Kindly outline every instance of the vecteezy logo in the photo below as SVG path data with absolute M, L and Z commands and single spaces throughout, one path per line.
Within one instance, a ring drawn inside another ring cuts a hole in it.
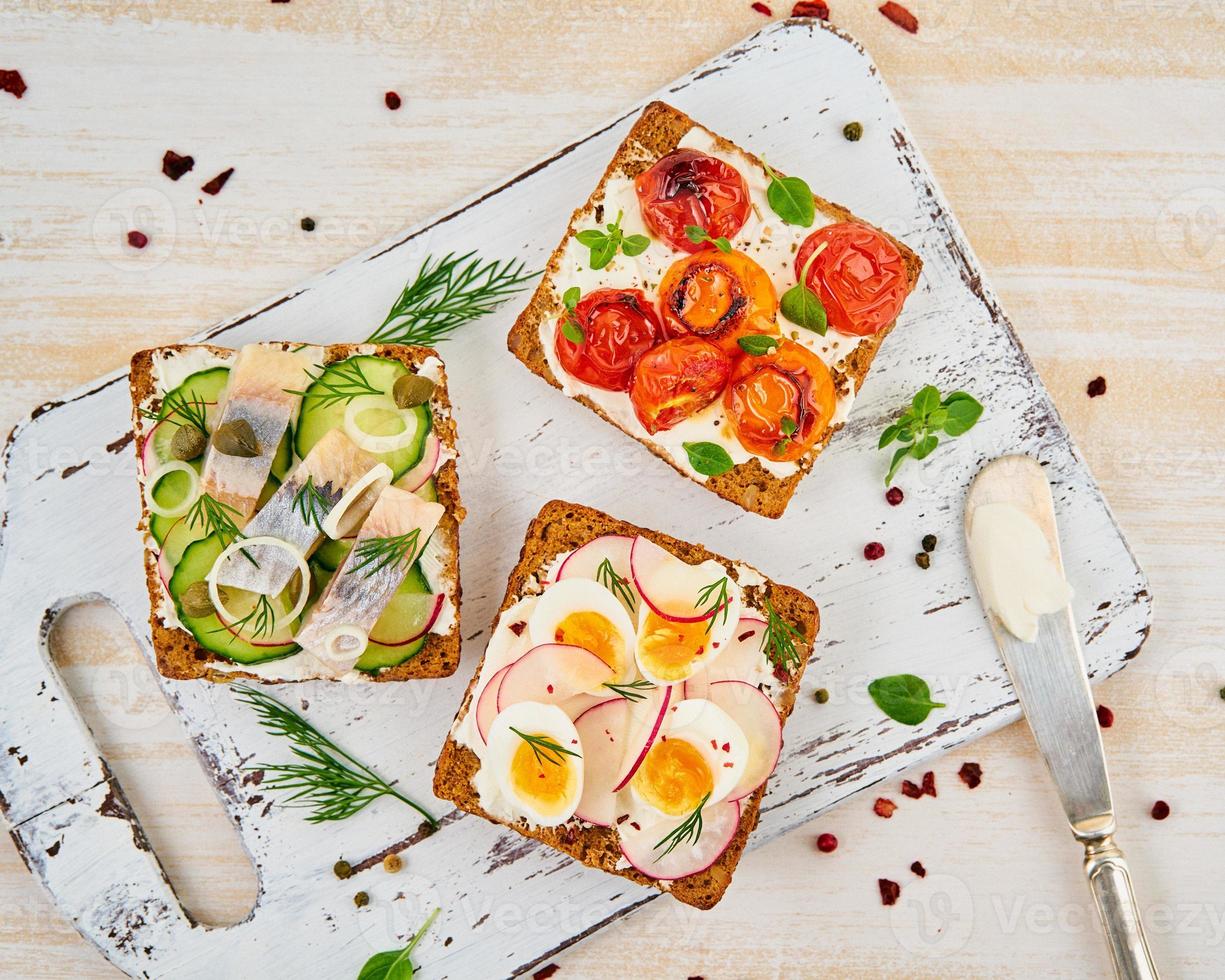
M 166 194 L 152 188 L 131 188 L 111 196 L 98 209 L 93 220 L 92 235 L 96 249 L 103 259 L 118 270 L 145 273 L 165 262 L 173 252 L 177 223 L 173 206 Z M 130 231 L 138 231 L 147 236 L 148 243 L 143 249 L 136 249 L 127 242 Z
M 1201 187 L 1184 192 L 1168 201 L 1158 215 L 1154 228 L 1155 237 L 1165 258 L 1177 268 L 1193 272 L 1207 272 L 1225 265 L 1225 188 Z
M 964 948 L 973 933 L 974 915 L 973 899 L 969 889 L 961 879 L 950 875 L 930 874 L 921 879 L 909 879 L 904 883 L 899 901 L 890 910 L 890 926 L 899 943 L 911 954 L 940 958 L 955 954 Z

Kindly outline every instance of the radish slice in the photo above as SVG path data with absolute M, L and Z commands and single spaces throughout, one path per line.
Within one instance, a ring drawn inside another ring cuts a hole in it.
M 580 647 L 558 644 L 542 644 L 532 648 L 514 663 L 501 682 L 497 697 L 498 712 L 513 704 L 530 701 L 546 704 L 559 704 L 576 695 L 592 689 L 598 689 L 602 683 L 613 680 L 613 670 L 596 655 Z
M 751 794 L 768 779 L 775 769 L 782 748 L 782 722 L 774 703 L 753 684 L 737 680 L 728 680 L 710 684 L 709 701 L 727 713 L 741 727 L 749 746 L 748 760 L 738 782 L 727 798 L 731 800 L 739 800 Z
M 297 602 L 289 613 L 276 618 L 273 625 L 273 629 L 295 620 L 307 603 L 310 589 L 307 587 L 311 580 L 311 572 L 303 554 L 287 542 L 281 539 L 269 536 L 258 536 L 250 538 L 237 538 L 223 550 L 205 578 L 211 600 L 220 620 L 224 622 L 228 618 L 232 623 L 237 621 L 242 617 L 235 617 L 226 610 L 221 600 L 216 580 L 218 570 L 229 557 L 241 550 L 263 546 L 275 547 L 288 552 L 295 558 L 303 585 L 299 590 Z
M 759 677 L 763 665 L 768 668 L 768 661 L 762 651 L 762 640 L 766 626 L 766 621 L 750 616 L 743 616 L 737 623 L 731 640 L 715 660 L 686 680 L 684 696 L 688 698 L 708 698 L 710 686 L 720 681 L 737 680 L 754 682 Z
M 174 571 L 174 566 L 169 560 L 168 552 L 164 549 L 158 555 L 157 564 L 159 576 L 165 589 L 167 595 L 169 595 L 169 583 Z
M 380 454 L 391 453 L 407 447 L 415 441 L 420 421 L 414 409 L 400 409 L 395 407 L 395 403 L 385 395 L 361 395 L 350 400 L 344 413 L 343 426 L 345 433 L 358 447 L 371 453 Z M 357 418 L 363 411 L 378 410 L 398 417 L 404 426 L 401 431 L 392 435 L 375 435 L 364 430 L 358 425 Z
M 488 734 L 491 726 L 498 713 L 498 693 L 502 680 L 513 664 L 508 664 L 493 674 L 482 690 L 477 702 L 475 710 L 475 720 L 478 732 L 483 742 L 488 743 Z
M 630 562 L 633 581 L 644 601 L 660 618 L 679 623 L 697 623 L 712 617 L 711 607 L 698 608 L 699 596 L 705 588 L 727 576 L 727 570 L 718 561 L 708 560 L 698 565 L 690 565 L 644 537 L 634 538 L 631 550 Z M 723 621 L 725 607 L 727 619 L 739 619 L 740 603 L 740 589 L 729 577 L 727 603 L 718 609 L 718 620 Z
M 588 693 L 577 694 L 559 704 L 562 709 L 571 720 L 575 720 L 592 707 L 607 700 L 610 693 L 606 688 L 602 696 Z
M 150 512 L 166 518 L 178 518 L 188 514 L 199 495 L 200 481 L 198 471 L 188 463 L 176 459 L 159 465 L 146 480 L 144 497 L 146 504 Z M 160 481 L 172 472 L 181 472 L 187 475 L 190 489 L 178 506 L 172 508 L 164 508 L 155 501 L 154 493 Z
M 436 470 L 441 453 L 441 441 L 432 429 L 426 436 L 423 448 L 423 455 L 420 461 L 401 476 L 396 482 L 396 486 L 414 493 L 425 485 Z
M 594 539 L 574 551 L 564 559 L 554 576 L 557 581 L 569 578 L 580 578 L 598 581 L 607 586 L 608 582 L 600 575 L 601 566 L 606 560 L 613 571 L 625 584 L 630 600 L 626 603 L 624 594 L 615 593 L 630 614 L 635 613 L 639 599 L 637 591 L 633 583 L 630 565 L 630 552 L 635 538 L 619 535 L 605 535 Z
M 663 726 L 673 694 L 673 686 L 655 688 L 645 700 L 630 704 L 630 724 L 626 742 L 626 753 L 614 790 L 618 792 L 628 784 L 642 763 Z
M 717 861 L 734 839 L 740 824 L 740 803 L 727 801 L 705 808 L 702 812 L 702 829 L 697 841 L 682 841 L 665 856 L 668 844 L 657 846 L 689 817 L 661 817 L 629 820 L 618 825 L 623 855 L 637 871 L 655 880 L 674 880 L 704 871 Z
M 616 816 L 617 798 L 614 786 L 625 754 L 630 720 L 630 703 L 620 696 L 595 703 L 575 719 L 575 726 L 582 744 L 585 771 L 584 788 L 575 815 L 586 822 L 605 827 L 612 826 Z
M 342 538 L 339 527 L 345 513 L 373 484 L 382 482 L 384 486 L 390 483 L 393 473 L 385 463 L 378 463 L 359 479 L 344 493 L 322 521 L 321 529 L 332 541 Z

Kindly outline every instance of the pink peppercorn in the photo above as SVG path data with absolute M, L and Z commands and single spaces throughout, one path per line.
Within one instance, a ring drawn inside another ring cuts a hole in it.
M 864 546 L 863 553 L 865 558 L 872 561 L 877 560 L 884 556 L 885 552 L 884 546 L 879 542 L 871 542 Z
M 816 844 L 819 851 L 823 853 L 831 853 L 837 849 L 838 845 L 838 840 L 836 836 L 830 833 L 823 833 L 818 836 Z

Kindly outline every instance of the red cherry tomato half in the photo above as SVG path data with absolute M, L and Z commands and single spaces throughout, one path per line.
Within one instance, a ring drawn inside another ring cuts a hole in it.
M 909 289 L 904 261 L 896 246 L 884 235 L 875 229 L 853 222 L 843 222 L 818 229 L 805 240 L 796 255 L 794 267 L 797 281 L 809 257 L 822 241 L 828 245 L 814 260 L 808 271 L 806 286 L 818 294 L 825 308 L 830 326 L 842 333 L 860 336 L 872 335 L 894 320 L 900 311 Z
M 776 293 L 768 274 L 753 260 L 739 252 L 723 253 L 717 250 L 707 250 L 678 260 L 667 270 L 660 284 L 660 305 L 664 321 L 673 335 L 691 333 L 712 342 L 731 358 L 741 354 L 738 338 L 751 334 L 778 334 Z
M 709 242 L 693 243 L 684 230 L 691 225 L 701 227 L 713 238 L 732 238 L 744 225 L 750 212 L 750 202 L 747 184 L 736 168 L 718 159 L 691 149 L 679 149 L 662 158 L 635 179 L 635 189 L 644 222 L 653 233 L 677 250 L 693 253 L 713 247 Z
M 572 376 L 592 386 L 611 391 L 625 391 L 629 389 L 635 364 L 640 356 L 665 338 L 666 334 L 649 300 L 638 289 L 596 289 L 582 297 L 576 305 L 573 317 L 583 335 L 582 343 L 577 343 L 566 336 L 563 327 L 570 314 L 566 312 L 558 322 L 555 338 L 555 350 L 562 367 Z
M 833 379 L 825 363 L 815 354 L 800 344 L 784 339 L 771 353 L 759 356 L 746 355 L 737 361 L 724 396 L 724 405 L 731 427 L 739 442 L 749 452 L 775 460 L 789 461 L 800 458 L 825 434 L 834 413 L 836 397 Z
M 714 402 L 724 390 L 732 370 L 732 360 L 712 344 L 695 336 L 684 336 L 666 341 L 641 357 L 634 371 L 630 397 L 638 419 L 650 434 L 669 429 Z

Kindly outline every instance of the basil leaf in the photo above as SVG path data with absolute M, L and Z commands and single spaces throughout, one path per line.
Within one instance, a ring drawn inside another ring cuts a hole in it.
M 408 953 L 408 949 L 388 951 L 376 954 L 369 959 L 359 973 L 358 980 L 411 980 L 415 970 Z
M 703 475 L 710 476 L 718 476 L 731 470 L 734 464 L 730 456 L 722 446 L 709 442 L 686 442 L 682 444 L 688 456 L 689 463 L 694 470 Z
M 780 177 L 771 170 L 770 174 L 772 178 L 767 190 L 767 202 L 784 223 L 805 227 L 811 226 L 815 216 L 815 206 L 812 191 L 804 180 L 798 177 Z
M 928 434 L 923 439 L 916 443 L 911 448 L 911 456 L 917 460 L 921 460 L 925 458 L 935 450 L 939 441 L 936 435 Z
M 907 673 L 879 678 L 869 684 L 868 691 L 876 705 L 893 720 L 906 725 L 917 725 L 923 722 L 934 708 L 945 708 L 945 704 L 932 701 L 929 686 L 922 678 Z
M 825 310 L 819 297 L 803 283 L 798 283 L 783 294 L 780 303 L 780 311 L 785 318 L 799 326 L 813 331 L 824 336 L 827 331 L 827 319 Z
M 609 236 L 607 234 L 596 229 L 586 229 L 578 232 L 575 236 L 579 243 L 589 248 L 594 248 L 603 244 Z
M 585 334 L 581 327 L 576 321 L 571 318 L 566 318 L 562 324 L 562 330 L 563 334 L 568 340 L 577 345 L 582 345 L 585 341 Z
M 881 449 L 893 442 L 898 437 L 899 427 L 897 424 L 891 424 L 883 431 L 878 442 L 878 449 Z
M 910 454 L 912 446 L 901 446 L 895 453 L 885 479 L 886 486 L 890 485 L 893 481 L 894 475 L 904 459 Z
M 633 257 L 643 253 L 650 246 L 650 240 L 646 235 L 636 234 L 624 238 L 622 245 L 622 251 L 626 256 Z
M 764 334 L 752 334 L 738 338 L 738 344 L 744 352 L 753 356 L 760 356 L 768 354 L 779 346 L 779 338 Z
M 940 406 L 940 397 L 938 389 L 934 386 L 928 385 L 918 391 L 912 401 L 914 411 L 919 417 L 924 417 Z
M 726 254 L 730 254 L 732 250 L 732 246 L 726 237 L 712 238 L 714 239 L 708 237 L 707 239 L 720 251 Z
M 591 248 L 590 267 L 594 270 L 604 269 L 613 259 L 617 250 L 618 242 L 615 236 L 610 235 L 605 237 L 600 246 Z
M 971 396 L 964 392 L 955 392 L 943 402 L 948 415 L 942 426 L 945 433 L 951 436 L 960 436 L 974 426 L 981 416 L 983 411 L 983 406 Z
M 581 291 L 579 286 L 572 286 L 565 291 L 562 298 L 564 306 L 570 310 L 574 309 L 581 297 Z

